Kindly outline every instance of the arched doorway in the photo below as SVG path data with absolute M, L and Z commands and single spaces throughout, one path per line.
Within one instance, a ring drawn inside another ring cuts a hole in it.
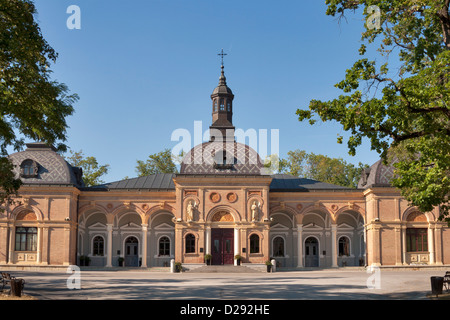
M 130 267 L 137 267 L 139 266 L 138 245 L 138 241 L 136 237 L 131 236 L 126 239 L 125 244 L 125 266 Z
M 314 237 L 310 237 L 305 240 L 305 267 L 318 267 L 319 265 L 319 247 L 318 240 Z
M 211 221 L 212 222 L 211 235 L 211 243 L 212 265 L 225 265 L 234 263 L 234 228 L 232 228 L 232 224 L 234 223 L 234 219 L 232 215 L 229 211 L 225 210 L 220 210 L 213 214 Z

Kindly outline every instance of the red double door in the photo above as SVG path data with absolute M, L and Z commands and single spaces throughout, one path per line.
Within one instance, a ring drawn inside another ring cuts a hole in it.
M 213 228 L 211 234 L 212 244 L 211 242 L 212 262 L 213 265 L 219 265 L 234 264 L 234 229 L 223 229 Z

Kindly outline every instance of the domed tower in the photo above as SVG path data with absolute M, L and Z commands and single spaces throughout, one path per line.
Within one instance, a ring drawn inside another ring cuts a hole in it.
M 227 85 L 224 70 L 223 60 L 222 58 L 221 75 L 219 79 L 219 85 L 214 90 L 211 96 L 212 102 L 212 124 L 210 127 L 210 141 L 234 141 L 234 131 L 235 129 L 232 122 L 233 108 L 233 102 L 234 96 L 231 89 Z M 225 55 L 222 50 L 221 56 Z

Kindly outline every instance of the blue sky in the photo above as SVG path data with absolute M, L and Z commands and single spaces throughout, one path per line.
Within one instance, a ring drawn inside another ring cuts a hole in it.
M 307 109 L 311 99 L 330 100 L 342 93 L 334 87 L 357 57 L 364 20 L 361 14 L 348 15 L 339 25 L 337 19 L 326 15 L 325 1 L 309 0 L 282 1 L 152 0 L 36 0 L 37 18 L 45 38 L 60 55 L 53 67 L 53 79 L 67 84 L 72 93 L 77 93 L 81 98 L 75 105 L 75 114 L 67 119 L 69 127 L 67 145 L 74 151 L 83 150 L 85 155 L 96 157 L 100 164 L 110 164 L 109 174 L 102 179 L 109 182 L 135 176 L 136 160 L 145 160 L 149 155 L 167 148 L 171 149 L 179 142 L 171 141 L 172 132 L 180 127 L 193 132 L 195 121 L 203 121 L 203 131 L 211 124 L 211 93 L 218 83 L 220 72 L 220 59 L 217 55 L 222 48 L 228 54 L 225 58 L 225 71 L 228 84 L 235 94 L 233 122 L 238 129 L 279 129 L 280 156 L 284 157 L 288 151 L 298 149 L 344 159 L 349 162 L 373 164 L 379 157 L 367 141 L 358 149 L 356 157 L 349 156 L 346 144 L 338 145 L 336 141 L 338 133 L 346 136 L 340 125 L 328 122 L 312 126 L 305 122 L 299 122 L 295 113 L 298 108 Z M 66 22 L 71 15 L 65 12 L 70 5 L 78 5 L 81 11 L 81 29 L 68 30 Z

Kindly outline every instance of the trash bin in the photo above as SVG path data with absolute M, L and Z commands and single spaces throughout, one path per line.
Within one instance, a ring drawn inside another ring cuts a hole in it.
M 25 281 L 22 279 L 12 279 L 11 282 L 11 291 L 10 295 L 12 296 L 21 297 L 23 288 Z
M 432 294 L 438 295 L 443 293 L 443 283 L 444 277 L 431 277 L 431 282 Z

